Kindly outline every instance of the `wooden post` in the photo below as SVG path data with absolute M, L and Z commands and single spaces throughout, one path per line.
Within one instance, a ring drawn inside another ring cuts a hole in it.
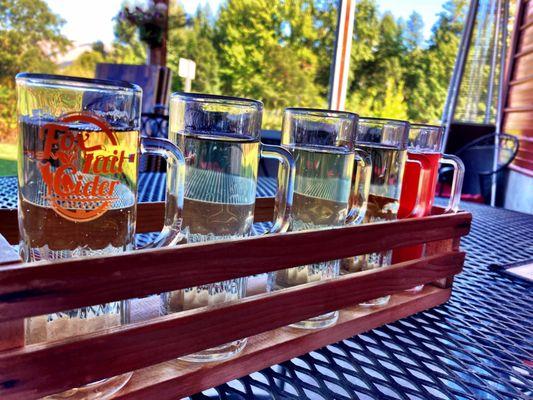
M 155 65 L 166 66 L 167 50 L 168 24 L 169 4 L 169 0 L 154 0 L 154 5 L 161 4 L 166 5 L 165 18 L 163 36 L 162 42 L 161 46 L 157 47 L 149 47 L 147 57 L 149 65 Z
M 355 12 L 355 0 L 340 0 L 339 5 L 335 47 L 335 55 L 330 74 L 329 97 L 329 108 L 333 110 L 344 110 L 345 104 L 349 70 L 351 47 L 353 36 L 353 32 Z

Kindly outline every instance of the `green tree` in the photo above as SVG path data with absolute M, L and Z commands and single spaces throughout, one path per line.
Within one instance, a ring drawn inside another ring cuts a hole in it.
M 181 2 L 170 2 L 167 64 L 173 72 L 172 90 L 183 89 L 183 79 L 177 76 L 179 58 L 189 58 L 197 63 L 196 77 L 192 84 L 192 91 L 252 97 L 265 102 L 265 128 L 279 128 L 283 108 L 289 106 L 325 107 L 332 61 L 337 17 L 337 3 L 326 0 L 226 0 L 215 16 L 207 6 L 198 9 L 194 15 L 187 16 Z M 449 0 L 444 6 L 427 42 L 423 41 L 423 22 L 419 14 L 413 12 L 406 22 L 396 19 L 389 13 L 380 14 L 376 0 L 359 0 L 356 5 L 347 101 L 347 108 L 363 115 L 410 119 L 421 122 L 436 122 L 440 119 L 463 25 L 466 0 Z M 24 69 L 47 72 L 57 70 L 50 55 L 65 49 L 69 42 L 60 34 L 61 20 L 49 11 L 44 0 L 0 0 L 0 112 L 12 121 L 14 107 L 13 74 Z M 97 62 L 143 64 L 146 59 L 145 45 L 138 38 L 137 28 L 117 18 L 114 27 L 116 40 L 108 51 L 98 42 L 65 69 L 65 73 L 82 76 L 93 76 Z
M 179 58 L 186 58 L 195 61 L 196 65 L 196 74 L 195 78 L 192 82 L 192 91 L 219 94 L 220 90 L 219 68 L 218 55 L 213 44 L 214 28 L 212 22 L 213 18 L 208 5 L 202 8 L 198 8 L 194 16 L 185 23 L 186 19 L 184 9 L 177 4 L 174 14 L 181 13 L 182 17 L 182 24 L 178 29 L 174 29 L 169 33 L 167 64 L 174 72 L 172 87 L 173 90 L 183 90 L 183 79 L 177 76 L 179 64 Z
M 86 51 L 80 55 L 69 65 L 62 70 L 61 73 L 72 76 L 77 76 L 82 77 L 93 78 L 95 73 L 96 65 L 106 61 L 108 54 L 105 50 L 104 46 L 102 42 L 95 42 L 90 51 Z
M 118 14 L 115 18 L 114 29 L 115 40 L 113 42 L 113 50 L 109 56 L 110 62 L 129 64 L 144 64 L 146 61 L 146 51 L 145 47 L 138 37 L 137 28 L 118 18 Z
M 314 22 L 313 26 L 314 38 L 312 47 L 317 59 L 317 67 L 315 77 L 315 82 L 320 92 L 320 96 L 324 99 L 327 99 L 330 74 L 334 56 L 334 47 L 338 14 L 337 2 L 327 1 L 322 1 L 316 0 L 313 8 L 314 16 Z
M 57 68 L 53 61 L 53 56 L 65 50 L 70 42 L 59 32 L 63 22 L 56 14 L 52 13 L 45 1 L 41 0 L 0 0 L 0 94 L 2 101 L 0 101 L 0 138 L 14 139 L 15 115 L 15 103 L 14 76 L 20 71 L 37 72 L 54 72 Z
M 422 55 L 413 59 L 412 64 L 406 76 L 407 98 L 409 105 L 409 117 L 412 121 L 438 123 L 441 118 L 448 90 L 449 83 L 453 69 L 464 24 L 465 9 L 467 4 L 466 0 L 450 0 L 445 3 L 437 21 L 433 27 L 428 48 L 424 50 Z
M 267 108 L 279 109 L 291 105 L 324 107 L 326 103 L 326 83 L 332 56 L 324 52 L 332 50 L 333 37 L 331 28 L 326 26 L 333 17 L 335 10 L 324 2 L 307 0 L 279 1 L 275 2 L 260 0 L 252 2 L 243 0 L 229 0 L 220 10 L 216 26 L 215 42 L 220 64 L 221 89 L 223 93 L 250 97 L 262 100 Z M 268 126 L 279 128 L 279 122 L 270 121 Z
M 366 0 L 359 3 L 356 9 L 356 19 L 358 14 L 362 16 L 354 33 L 365 39 L 357 45 L 359 54 L 351 59 L 352 80 L 347 101 L 348 109 L 357 112 L 362 115 L 395 118 L 407 118 L 407 105 L 405 101 L 403 90 L 403 72 L 402 59 L 406 50 L 402 40 L 403 34 L 402 25 L 397 22 L 391 14 L 386 12 L 379 21 L 376 4 L 373 0 Z
M 375 59 L 375 51 L 380 41 L 380 27 L 379 14 L 375 0 L 362 0 L 356 3 L 354 29 L 351 53 L 351 71 L 354 72 L 359 68 L 362 63 L 371 62 Z
M 420 48 L 423 42 L 423 33 L 424 23 L 422 18 L 420 14 L 414 11 L 409 17 L 406 23 L 404 33 L 404 38 L 403 38 L 406 49 L 410 52 Z

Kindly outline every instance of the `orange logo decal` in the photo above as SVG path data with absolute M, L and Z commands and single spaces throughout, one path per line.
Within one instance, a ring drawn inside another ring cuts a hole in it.
M 117 179 L 113 179 L 113 175 L 123 173 L 123 165 L 125 161 L 134 162 L 135 155 L 126 156 L 124 151 L 120 151 L 118 138 L 105 121 L 93 114 L 85 113 L 75 113 L 64 116 L 56 122 L 43 125 L 39 131 L 39 137 L 44 143 L 43 151 L 36 154 L 39 161 L 39 169 L 47 188 L 46 195 L 51 206 L 56 213 L 69 220 L 77 222 L 85 222 L 93 220 L 104 214 L 117 199 L 114 191 L 121 182 Z M 106 140 L 100 135 L 91 137 L 91 133 L 81 130 L 72 130 L 72 124 L 80 123 L 98 127 L 89 129 L 93 132 L 103 133 L 107 136 Z M 94 137 L 102 138 L 105 143 L 95 143 Z

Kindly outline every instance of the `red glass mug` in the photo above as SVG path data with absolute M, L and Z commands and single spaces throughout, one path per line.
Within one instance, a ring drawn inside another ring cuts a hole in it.
M 454 170 L 450 198 L 445 210 L 447 212 L 453 212 L 458 211 L 464 174 L 464 166 L 461 160 L 456 156 L 442 153 L 443 141 L 443 130 L 440 126 L 412 124 L 409 133 L 407 154 L 408 159 L 405 165 L 398 217 L 401 219 L 406 218 L 430 216 L 433 205 L 440 164 L 451 165 Z M 396 249 L 393 255 L 393 263 L 401 262 L 419 258 L 424 255 L 424 244 Z M 422 289 L 422 285 L 411 289 L 416 292 Z

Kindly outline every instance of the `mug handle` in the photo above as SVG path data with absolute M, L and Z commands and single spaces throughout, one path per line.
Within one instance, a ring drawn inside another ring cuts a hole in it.
M 355 162 L 357 165 L 357 172 L 353 175 L 352 190 L 349 201 L 350 207 L 345 224 L 352 224 L 356 225 L 361 223 L 365 216 L 367 208 L 372 171 L 372 160 L 369 153 L 360 149 L 355 149 Z
M 453 175 L 450 197 L 448 204 L 445 209 L 445 212 L 458 212 L 461 195 L 464 177 L 465 169 L 464 165 L 461 159 L 454 155 L 446 154 L 442 154 L 441 158 L 439 161 L 440 164 L 449 165 L 454 169 Z
M 291 211 L 293 199 L 295 175 L 295 164 L 294 159 L 291 153 L 280 146 L 261 144 L 261 157 L 277 160 L 280 164 L 281 172 L 283 173 L 278 173 L 278 187 L 275 199 L 274 220 L 274 224 L 268 233 L 276 233 L 285 232 L 289 229 Z
M 150 154 L 163 157 L 167 162 L 166 187 L 166 197 L 164 225 L 162 230 L 153 242 L 141 247 L 142 249 L 163 247 L 174 245 L 182 239 L 181 229 L 183 204 L 184 200 L 185 164 L 185 159 L 181 151 L 172 142 L 163 138 L 141 137 L 141 155 Z

